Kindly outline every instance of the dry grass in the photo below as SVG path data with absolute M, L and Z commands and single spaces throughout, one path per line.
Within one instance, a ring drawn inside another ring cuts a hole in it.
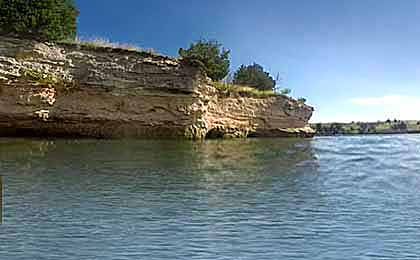
M 63 41 L 60 43 L 71 44 L 75 44 L 80 46 L 94 49 L 99 48 L 103 48 L 120 49 L 129 51 L 156 54 L 156 52 L 152 49 L 144 49 L 136 45 L 132 44 L 125 43 L 113 42 L 108 39 L 99 37 L 89 38 L 82 38 L 78 37 L 74 40 Z
M 214 82 L 214 87 L 228 94 L 232 93 L 246 96 L 261 97 L 261 98 L 265 97 L 282 96 L 281 94 L 277 93 L 272 90 L 259 90 L 248 86 L 238 85 L 230 83 L 218 82 Z

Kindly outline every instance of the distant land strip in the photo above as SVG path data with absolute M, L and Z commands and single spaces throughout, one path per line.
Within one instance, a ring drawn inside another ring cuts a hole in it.
M 315 123 L 310 126 L 316 131 L 316 135 L 321 136 L 346 135 L 374 134 L 413 134 L 420 133 L 420 121 L 414 120 L 398 120 L 394 119 L 396 120 L 392 120 L 373 122 L 362 122 L 340 123 Z

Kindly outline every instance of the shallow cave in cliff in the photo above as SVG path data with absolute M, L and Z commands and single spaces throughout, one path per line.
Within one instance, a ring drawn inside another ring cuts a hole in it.
M 224 136 L 224 134 L 220 129 L 214 128 L 210 130 L 206 133 L 205 139 L 222 139 Z

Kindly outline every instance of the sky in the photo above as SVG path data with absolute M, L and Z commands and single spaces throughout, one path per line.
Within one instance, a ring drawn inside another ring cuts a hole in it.
M 259 63 L 274 76 L 281 75 L 280 87 L 291 88 L 293 97 L 304 97 L 315 109 L 311 122 L 332 122 L 373 121 L 391 119 L 411 120 L 420 119 L 420 1 L 416 0 L 261 0 L 178 0 L 76 0 L 80 13 L 78 24 L 78 35 L 83 38 L 105 38 L 115 42 L 135 44 L 144 48 L 151 48 L 164 55 L 177 56 L 179 47 L 187 48 L 191 43 L 200 39 L 212 39 L 218 41 L 231 51 L 231 70 L 235 70 L 242 64 Z

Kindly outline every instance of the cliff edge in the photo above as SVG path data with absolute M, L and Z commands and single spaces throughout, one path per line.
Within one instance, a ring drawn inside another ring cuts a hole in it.
M 139 51 L 71 44 L 52 44 L 1 36 L 0 41 L 0 136 L 38 136 L 111 138 L 126 137 L 177 137 L 193 139 L 237 137 L 263 137 L 294 136 L 309 137 L 315 133 L 307 124 L 313 112 L 313 108 L 286 96 L 259 97 L 227 93 L 217 89 L 200 68 L 182 60 Z

